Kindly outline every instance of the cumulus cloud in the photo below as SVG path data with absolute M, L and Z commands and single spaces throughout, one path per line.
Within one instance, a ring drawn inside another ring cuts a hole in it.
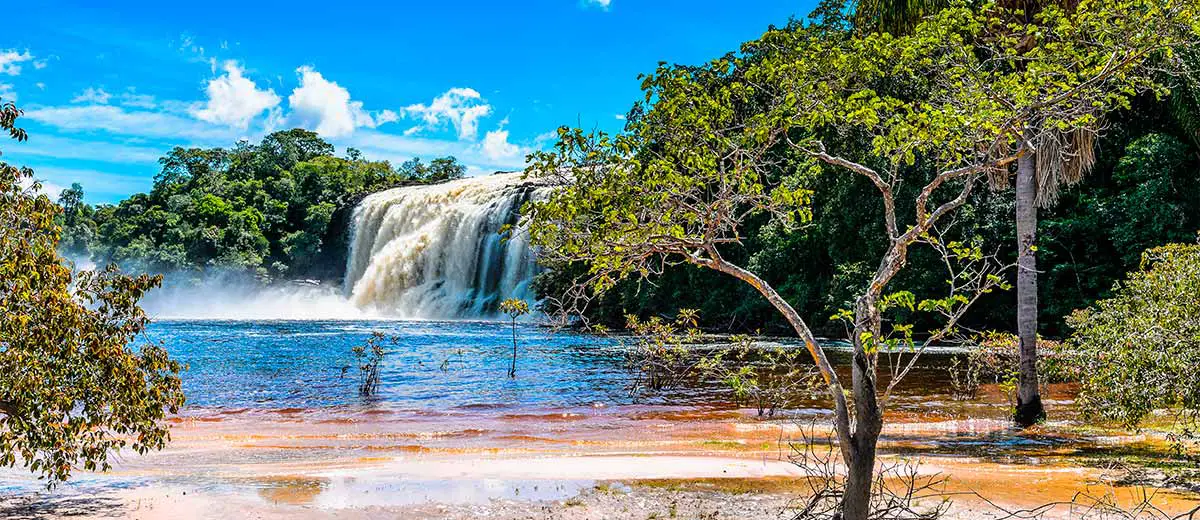
M 377 113 L 374 118 L 375 126 L 398 121 L 400 117 L 395 111 L 389 110 L 384 110 Z
M 52 200 L 56 200 L 64 189 L 61 185 L 38 178 L 23 177 L 18 181 L 18 185 L 25 190 L 30 190 L 36 182 L 38 188 L 35 193 L 45 195 Z
M 593 5 L 598 7 L 604 10 L 608 9 L 611 3 L 611 0 L 584 0 L 586 5 Z
M 11 84 L 4 83 L 0 83 L 0 99 L 7 101 L 17 101 L 17 95 Z
M 12 49 L 8 50 L 0 51 L 0 74 L 15 76 L 20 74 L 22 69 L 21 63 L 32 60 L 34 56 L 30 54 L 28 50 L 21 52 Z M 34 68 L 42 68 L 36 67 L 36 63 Z
M 243 70 L 234 60 L 224 62 L 223 68 L 226 73 L 209 81 L 205 90 L 209 101 L 201 108 L 192 109 L 192 113 L 196 118 L 212 123 L 243 129 L 247 128 L 251 120 L 263 112 L 272 109 L 280 103 L 281 99 L 272 89 L 261 90 L 254 82 L 243 75 Z
M 479 119 L 491 114 L 491 106 L 486 103 L 478 92 L 470 88 L 452 88 L 433 100 L 429 105 L 415 104 L 405 108 L 406 113 L 422 120 L 424 124 L 410 129 L 405 133 L 410 134 L 427 129 L 440 127 L 448 123 L 454 126 L 460 140 L 473 140 L 477 134 Z
M 374 128 L 383 124 L 396 121 L 399 116 L 393 111 L 385 110 L 374 115 L 364 110 L 362 102 L 352 100 L 349 91 L 335 82 L 328 80 L 320 73 L 308 65 L 297 69 L 301 83 L 288 98 L 293 118 L 303 125 L 314 129 L 318 134 L 328 137 L 339 137 L 351 134 L 356 128 L 363 127 Z
M 102 88 L 96 88 L 90 87 L 74 97 L 70 102 L 75 103 L 107 104 L 112 96 Z
M 524 155 L 522 148 L 508 141 L 509 131 L 503 128 L 508 122 L 507 118 L 502 121 L 497 129 L 486 133 L 481 146 L 482 151 L 484 156 L 490 160 L 498 162 L 508 161 Z

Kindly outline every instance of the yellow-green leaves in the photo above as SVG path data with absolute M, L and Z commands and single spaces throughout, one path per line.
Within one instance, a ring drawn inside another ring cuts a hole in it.
M 499 306 L 500 313 L 501 312 L 508 315 L 514 319 L 529 313 L 530 309 L 528 304 L 525 300 L 510 298 L 502 301 Z
M 647 276 L 661 271 L 666 264 L 685 262 L 699 263 L 720 249 L 742 241 L 741 223 L 753 215 L 764 214 L 790 228 L 811 220 L 811 191 L 804 187 L 803 177 L 784 174 L 797 159 L 786 147 L 779 146 L 780 130 L 757 106 L 765 99 L 761 88 L 744 76 L 748 66 L 738 57 L 730 55 L 700 67 L 662 66 L 642 79 L 647 101 L 634 107 L 622 133 L 616 135 L 563 128 L 552 152 L 534 154 L 527 174 L 557 187 L 545 200 L 534 201 L 526 207 L 523 223 L 528 226 L 531 240 L 541 250 L 543 264 L 561 265 L 584 260 L 589 266 L 588 286 L 603 292 L 628 275 Z
M 1070 348 L 1078 353 L 1067 360 L 1082 380 L 1080 403 L 1085 412 L 1134 427 L 1157 410 L 1164 409 L 1195 414 L 1200 408 L 1200 370 L 1195 369 L 1200 360 L 1200 244 L 1171 244 L 1144 251 L 1142 265 L 1115 288 L 1113 297 L 1095 302 L 1090 308 L 1075 313 L 1067 319 L 1074 331 L 1069 341 Z
M 60 211 L 47 197 L 21 185 L 32 173 L 0 162 L 0 465 L 24 465 L 51 484 L 68 478 L 74 468 L 109 469 L 108 456 L 124 446 L 140 453 L 163 448 L 168 438 L 168 428 L 160 422 L 168 413 L 176 413 L 184 401 L 179 376 L 181 368 L 160 345 L 148 343 L 134 347 L 149 320 L 137 304 L 142 296 L 160 283 L 159 277 L 121 275 L 115 267 L 73 274 L 56 252 L 59 230 L 53 218 Z

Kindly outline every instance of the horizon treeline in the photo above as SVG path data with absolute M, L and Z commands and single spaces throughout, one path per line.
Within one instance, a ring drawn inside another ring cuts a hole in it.
M 294 129 L 268 134 L 258 145 L 242 141 L 229 148 L 174 148 L 159 160 L 160 168 L 150 192 L 134 194 L 116 204 L 89 205 L 83 202 L 83 186 L 77 183 L 60 193 L 58 201 L 63 208 L 61 250 L 67 257 L 88 259 L 99 264 L 117 263 L 127 270 L 161 272 L 221 270 L 239 274 L 250 274 L 262 281 L 315 277 L 328 279 L 340 277 L 344 262 L 344 231 L 354 204 L 367 194 L 402 185 L 439 182 L 463 177 L 466 169 L 455 157 L 441 157 L 424 164 L 418 157 L 395 166 L 386 161 L 367 160 L 357 149 L 349 148 L 342 157 L 335 156 L 334 146 L 308 130 Z

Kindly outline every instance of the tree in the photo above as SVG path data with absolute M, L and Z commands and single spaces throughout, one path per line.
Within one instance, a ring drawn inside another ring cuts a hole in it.
M 122 275 L 115 267 L 74 274 L 57 252 L 60 229 L 55 220 L 61 210 L 47 196 L 39 195 L 30 170 L 0 163 L 0 464 L 10 466 L 21 464 L 53 483 L 67 479 L 75 468 L 107 470 L 109 456 L 124 447 L 140 453 L 163 448 L 168 439 L 168 428 L 160 422 L 167 413 L 176 413 L 184 401 L 179 374 L 181 367 L 162 347 L 148 343 L 132 349 L 149 320 L 138 306 L 139 299 L 161 281 L 158 277 Z M 0 104 L 0 127 L 21 141 L 26 135 L 14 125 L 21 112 L 11 103 Z
M 367 340 L 365 344 L 352 346 L 351 351 L 358 365 L 360 375 L 358 389 L 359 395 L 365 398 L 373 397 L 377 393 L 380 381 L 380 366 L 386 354 L 383 342 L 387 339 L 394 347 L 400 341 L 398 336 L 387 337 L 384 333 L 376 331 Z
M 529 204 L 530 237 L 553 266 L 583 261 L 591 265 L 575 292 L 558 303 L 572 312 L 587 304 L 586 290 L 604 291 L 623 277 L 659 273 L 665 265 L 684 262 L 733 276 L 757 290 L 789 321 L 817 366 L 833 404 L 839 449 L 850 472 L 841 509 L 847 519 L 866 518 L 878 436 L 882 428 L 882 404 L 892 386 L 878 394 L 876 375 L 880 351 L 901 353 L 904 328 L 883 329 L 882 312 L 902 306 L 916 311 L 918 304 L 911 294 L 884 292 L 906 261 L 910 246 L 933 239 L 936 224 L 962 204 L 985 172 L 1013 160 L 1007 156 L 991 156 L 989 147 L 969 131 L 987 122 L 957 109 L 968 92 L 940 92 L 947 97 L 929 105 L 877 94 L 870 89 L 881 81 L 919 82 L 930 71 L 909 59 L 907 69 L 892 66 L 896 59 L 933 53 L 918 40 L 899 42 L 869 38 L 844 42 L 826 40 L 806 32 L 777 31 L 752 44 L 791 49 L 811 62 L 780 54 L 747 64 L 730 55 L 703 67 L 661 67 L 643 82 L 647 103 L 636 106 L 623 134 L 613 136 L 562 129 L 554 153 L 540 154 L 529 172 L 559 186 L 548 199 Z M 801 186 L 805 174 L 772 179 L 770 172 L 795 168 L 798 162 L 807 176 L 822 173 L 825 167 L 869 178 L 881 194 L 889 241 L 869 284 L 847 315 L 853 326 L 854 357 L 851 364 L 854 413 L 840 378 L 808 324 L 766 280 L 725 256 L 741 242 L 740 228 L 750 216 L 766 213 L 785 226 L 807 221 L 810 192 Z M 914 220 L 902 228 L 893 195 L 905 176 L 902 171 L 916 153 L 931 154 L 943 168 L 926 181 L 913 206 Z M 827 126 L 874 136 L 876 157 L 888 170 L 879 170 L 826 151 L 826 141 L 816 134 Z M 976 294 L 924 300 L 919 308 L 945 310 L 949 320 L 933 339 L 946 335 Z M 789 92 L 762 97 L 753 85 L 786 84 Z M 970 292 L 986 293 L 1000 281 L 994 276 L 983 276 Z M 907 118 L 882 116 L 887 112 L 909 114 L 911 121 L 934 120 L 942 127 L 916 126 Z M 944 196 L 945 188 L 957 189 L 957 195 Z
M 951 2 L 944 0 L 855 0 L 852 2 L 854 11 L 853 22 L 857 29 L 868 31 L 885 32 L 893 34 L 905 34 L 913 30 L 922 19 L 950 6 Z
M 871 34 L 847 37 L 802 28 L 774 30 L 732 54 L 698 67 L 663 66 L 643 80 L 644 101 L 635 106 L 623 132 L 615 136 L 563 128 L 553 152 L 538 154 L 527 172 L 558 188 L 545 200 L 530 203 L 525 210 L 530 236 L 551 266 L 588 265 L 569 293 L 549 303 L 563 313 L 580 313 L 595 292 L 610 289 L 622 278 L 660 274 L 666 266 L 685 263 L 730 275 L 759 291 L 794 328 L 820 372 L 833 404 L 836 436 L 848 474 L 840 509 L 844 519 L 867 519 L 878 439 L 889 394 L 921 354 L 912 325 L 894 319 L 898 313 L 926 312 L 940 318 L 922 346 L 954 335 L 959 319 L 977 299 L 1003 285 L 998 268 L 976 243 L 946 239 L 951 216 L 986 178 L 1003 178 L 1025 151 L 1027 120 L 1036 113 L 1038 127 L 1062 129 L 1090 128 L 1098 111 L 1127 103 L 1130 95 L 1155 86 L 1146 76 L 1132 73 L 1143 57 L 1176 44 L 1179 17 L 1192 24 L 1192 13 L 1141 2 L 1094 3 L 1076 13 L 1048 10 L 1045 25 L 1054 31 L 1037 34 L 1056 42 L 1037 64 L 1040 78 L 1014 78 L 1011 65 L 1026 56 L 1012 26 L 984 11 L 957 6 L 919 24 L 910 35 Z M 741 230 L 748 219 L 766 214 L 785 227 L 807 221 L 811 192 L 803 187 L 812 177 L 837 172 L 866 178 L 879 192 L 886 243 L 851 307 L 837 316 L 847 322 L 853 347 L 848 394 L 809 325 L 764 278 L 729 258 L 742 242 Z M 909 259 L 910 248 L 930 244 L 952 270 L 947 293 L 920 299 L 911 292 L 889 288 Z M 841 153 L 852 138 L 871 143 L 862 158 Z M 882 389 L 877 384 L 881 353 L 888 360 L 892 378 Z M 900 198 L 905 183 L 918 185 L 911 198 Z
M 1036 256 L 1037 210 L 1035 203 L 1039 198 L 1039 188 L 1048 195 L 1057 191 L 1058 178 L 1052 179 L 1051 184 L 1044 186 L 1038 182 L 1036 153 L 1028 149 L 1017 159 L 1015 221 L 1017 229 L 1018 272 L 1017 277 L 1017 319 L 1019 360 L 1017 405 L 1014 409 L 1014 421 L 1023 426 L 1028 426 L 1045 419 L 1045 411 L 1040 396 L 1037 368 L 1037 327 L 1038 321 Z M 901 34 L 911 30 L 920 19 L 949 5 L 942 0 L 863 0 L 855 4 L 855 20 L 859 28 Z M 1095 161 L 1090 143 L 1085 150 L 1073 137 L 1091 137 L 1088 133 L 1064 134 L 1065 143 L 1070 153 L 1080 154 L 1082 160 L 1073 162 L 1078 167 L 1069 169 L 1061 181 L 1070 184 L 1077 182 Z M 1018 6 L 1029 11 L 1020 13 L 1028 22 L 1042 6 L 1042 2 L 1015 2 Z
M 1004 55 L 992 65 L 1011 82 L 1028 81 L 1013 92 L 1035 93 L 1032 99 L 1011 97 L 1007 101 L 1021 107 L 1025 114 L 1016 124 L 1022 133 L 1017 140 L 1018 158 L 1015 170 L 1015 221 L 1017 233 L 1017 334 L 1019 343 L 1018 402 L 1013 418 L 1019 425 L 1029 426 L 1046 418 L 1040 396 L 1037 368 L 1038 303 L 1037 230 L 1038 211 L 1056 203 L 1060 187 L 1078 183 L 1092 168 L 1096 159 L 1095 145 L 1102 126 L 1100 122 L 1107 109 L 1123 105 L 1100 102 L 1092 107 L 1080 102 L 1068 108 L 1061 103 L 1075 96 L 1071 88 L 1056 88 L 1045 80 L 1047 74 L 1060 82 L 1076 80 L 1081 76 L 1102 80 L 1111 75 L 1123 75 L 1155 59 L 1179 63 L 1179 54 L 1154 55 L 1170 45 L 1165 40 L 1187 31 L 1186 21 L 1173 28 L 1161 22 L 1148 29 L 1121 25 L 1134 31 L 1130 40 L 1121 46 L 1120 33 L 1098 34 L 1094 41 L 1113 53 L 1060 52 L 1082 42 L 1077 37 L 1050 27 L 1077 9 L 1095 12 L 1094 2 L 1037 0 L 1033 1 L 998 0 L 994 5 L 981 6 L 1000 21 L 995 35 L 1012 41 Z M 950 5 L 940 0 L 902 1 L 890 0 L 869 0 L 856 3 L 856 21 L 862 29 L 904 33 L 922 18 Z M 1170 1 L 1116 6 L 1111 8 L 1160 11 L 1152 17 L 1173 12 L 1190 15 L 1191 6 Z M 1056 120 L 1064 109 L 1075 112 L 1074 120 L 1066 124 Z M 1141 83 L 1150 75 L 1142 70 L 1130 85 Z M 994 184 L 1007 187 L 1007 174 Z M 1102 27 L 1093 20 L 1080 25 Z M 1191 51 L 1180 46 L 1177 51 L 1187 55 Z M 1091 100 L 1086 94 L 1075 99 Z
M 509 316 L 512 321 L 512 332 L 513 350 L 510 368 L 507 375 L 511 378 L 516 378 L 516 364 L 518 344 L 517 343 L 516 320 L 529 312 L 529 308 L 528 303 L 523 300 L 510 298 L 501 302 L 498 309 Z
M 404 177 L 425 182 L 442 182 L 462 178 L 467 168 L 451 156 L 435 158 L 427 165 L 422 162 L 420 158 L 414 158 L 401 164 L 398 171 Z
M 80 183 L 73 183 L 70 188 L 64 190 L 59 194 L 58 205 L 63 209 L 60 218 L 62 231 L 60 241 L 60 249 L 67 254 L 86 258 L 90 253 L 90 246 L 95 237 L 95 224 L 92 218 L 92 208 L 83 202 L 84 191 Z

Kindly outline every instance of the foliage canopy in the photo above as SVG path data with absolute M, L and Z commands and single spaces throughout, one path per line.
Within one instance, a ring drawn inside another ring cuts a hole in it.
M 67 479 L 75 468 L 108 470 L 110 454 L 124 447 L 140 453 L 163 448 L 170 434 L 161 420 L 169 413 L 176 413 L 184 401 L 179 374 L 182 367 L 160 346 L 148 343 L 132 349 L 149 320 L 138 306 L 139 298 L 160 283 L 160 277 L 122 275 L 115 267 L 75 274 L 58 253 L 60 227 L 55 221 L 62 211 L 48 197 L 36 193 L 40 186 L 31 180 L 32 171 L 0 162 L 0 466 L 24 465 L 51 483 Z M 22 141 L 25 135 L 14 128 L 20 112 L 9 102 L 0 107 L 0 126 Z

